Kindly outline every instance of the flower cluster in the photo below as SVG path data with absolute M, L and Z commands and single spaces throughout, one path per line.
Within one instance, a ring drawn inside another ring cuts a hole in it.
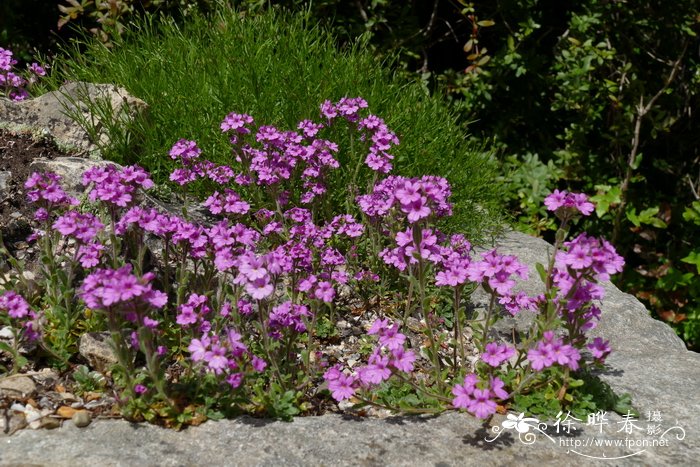
M 414 352 L 405 348 L 406 336 L 398 331 L 399 327 L 398 323 L 390 324 L 389 320 L 376 320 L 368 331 L 368 335 L 377 335 L 379 343 L 370 356 L 367 365 L 358 368 L 354 375 L 344 373 L 340 365 L 333 366 L 323 374 L 334 399 L 338 401 L 349 399 L 361 388 L 368 389 L 389 379 L 394 371 L 409 373 L 413 371 L 416 358 Z
M 268 327 L 271 338 L 278 339 L 282 339 L 282 331 L 284 328 L 291 329 L 298 333 L 302 333 L 307 331 L 305 320 L 311 316 L 311 312 L 307 306 L 298 304 L 294 304 L 290 301 L 286 301 L 279 305 L 273 307 L 268 319 Z
M 563 243 L 564 250 L 557 252 L 552 280 L 558 291 L 557 295 L 560 313 L 565 320 L 570 330 L 570 338 L 575 341 L 582 338 L 584 332 L 594 328 L 601 315 L 600 309 L 591 302 L 595 300 L 601 300 L 604 296 L 604 288 L 597 282 L 609 279 L 611 275 L 621 271 L 624 264 L 624 260 L 607 241 L 582 234 L 572 240 Z
M 137 188 L 148 189 L 154 185 L 147 172 L 139 166 L 130 166 L 119 169 L 116 165 L 110 164 L 93 167 L 85 171 L 82 178 L 82 183 L 86 186 L 93 185 L 89 193 L 89 199 L 93 201 L 99 200 L 118 207 L 125 207 L 133 201 L 133 195 Z
M 38 78 L 46 75 L 45 69 L 35 62 L 28 66 L 29 76 L 30 77 L 26 78 L 12 71 L 17 62 L 16 60 L 12 58 L 13 54 L 10 50 L 0 47 L 0 90 L 11 99 L 17 101 L 21 101 L 30 96 L 25 87 L 36 82 Z
M 209 208 L 210 212 L 213 214 L 219 214 L 223 212 L 230 214 L 237 214 L 242 215 L 247 213 L 250 209 L 250 204 L 241 199 L 240 195 L 234 191 L 226 188 L 223 195 L 217 191 L 212 194 L 205 202 L 204 205 Z
M 532 368 L 538 371 L 551 366 L 555 363 L 569 367 L 572 371 L 579 369 L 579 361 L 581 358 L 579 351 L 571 345 L 563 343 L 562 339 L 556 338 L 553 331 L 546 331 L 542 340 L 537 343 L 536 346 L 528 351 L 527 356 Z
M 582 193 L 572 193 L 565 191 L 553 190 L 555 191 L 545 198 L 544 203 L 548 210 L 555 212 L 558 218 L 563 219 L 568 219 L 577 214 L 587 216 L 591 214 L 595 208 L 586 195 Z
M 15 327 L 20 329 L 20 337 L 30 341 L 38 340 L 40 336 L 39 320 L 39 316 L 36 312 L 32 310 L 28 302 L 20 295 L 15 292 L 10 290 L 3 293 L 0 297 L 0 312 L 6 313 L 15 323 Z
M 55 174 L 32 174 L 26 184 L 29 199 L 41 208 L 37 219 L 69 240 L 60 244 L 76 248 L 75 260 L 87 271 L 65 276 L 84 278 L 77 292 L 86 307 L 106 312 L 121 365 L 126 369 L 126 386 L 144 402 L 159 394 L 163 402 L 169 402 L 161 357 L 173 354 L 185 369 L 182 378 L 196 378 L 208 373 L 206 381 L 236 389 L 255 372 L 254 406 L 264 388 L 305 388 L 325 358 L 316 354 L 319 328 L 311 328 L 346 310 L 338 295 L 346 290 L 374 293 L 381 273 L 403 271 L 382 277 L 381 290 L 395 278 L 410 279 L 408 300 L 398 297 L 406 322 L 419 312 L 427 344 L 422 348 L 431 366 L 421 365 L 421 376 L 413 375 L 418 355 L 397 323 L 379 317 L 366 332 L 378 342 L 364 363 L 350 370 L 338 364 L 327 369 L 323 376 L 333 400 L 364 399 L 368 392 L 394 377 L 441 401 L 452 391 L 452 405 L 485 419 L 513 395 L 533 388 L 525 372 L 541 372 L 538 384 L 549 378 L 569 378 L 554 365 L 576 371 L 586 359 L 601 363 L 611 351 L 609 343 L 599 337 L 589 342 L 584 333 L 593 327 L 602 312 L 593 302 L 602 298 L 603 289 L 598 282 L 621 270 L 623 261 L 608 242 L 581 235 L 566 243 L 560 235 L 545 283 L 546 293 L 534 298 L 515 290 L 516 281 L 528 279 L 528 270 L 515 256 L 489 251 L 477 258 L 464 235 L 446 235 L 437 229 L 434 221 L 452 213 L 450 184 L 442 177 L 373 176 L 369 194 L 358 195 L 354 178 L 348 193 L 347 213 L 331 212 L 333 198 L 320 199 L 337 181 L 328 176 L 339 167 L 337 144 L 321 138 L 323 131 L 340 120 L 358 132 L 370 151 L 364 163 L 381 174 L 391 171 L 391 148 L 399 142 L 380 117 L 360 115 L 368 104 L 359 97 L 321 104 L 322 124 L 304 119 L 293 132 L 266 125 L 255 127 L 250 115 L 229 113 L 220 125 L 230 139 L 237 169 L 204 160 L 197 142 L 181 139 L 170 149 L 170 157 L 182 165 L 171 174 L 171 180 L 183 186 L 205 176 L 221 186 L 203 203 L 219 220 L 205 225 L 161 210 L 136 206 L 138 190 L 153 186 L 149 174 L 139 167 L 99 166 L 86 171 L 81 180 L 90 188 L 89 199 L 106 203 L 112 230 L 98 217 L 69 207 L 78 203 L 61 189 Z M 464 374 L 462 366 L 467 363 L 464 323 L 467 315 L 462 298 L 469 282 L 481 285 L 491 298 L 487 312 L 478 317 L 480 337 L 472 341 L 481 353 L 473 371 L 459 384 L 448 380 Z M 537 312 L 529 337 L 506 343 L 489 341 L 490 329 L 504 311 L 514 315 L 524 310 Z M 565 222 L 594 209 L 584 195 L 555 191 L 545 202 Z M 0 297 L 0 307 L 11 319 L 37 321 L 23 297 L 9 292 Z M 440 303 L 451 303 L 454 338 L 439 328 L 444 308 Z M 150 262 L 144 245 L 155 237 L 163 247 L 163 255 Z M 137 351 L 143 352 L 150 381 L 132 365 Z M 363 170 L 363 158 L 357 158 L 354 175 Z M 49 247 L 58 235 L 44 236 Z M 367 220 L 364 224 L 351 214 L 353 210 Z M 523 385 L 506 389 L 504 381 Z M 178 341 L 175 348 L 157 345 Z M 101 255 L 108 245 L 114 254 Z M 180 358 L 186 348 L 190 358 Z
M 194 141 L 181 139 L 174 144 L 169 153 L 170 157 L 174 160 L 180 160 L 184 167 L 176 169 L 170 174 L 170 180 L 182 186 L 186 185 L 200 178 L 208 178 L 218 184 L 227 184 L 235 175 L 231 168 L 227 166 L 217 165 L 209 161 L 199 161 L 198 159 L 201 154 L 201 150 Z
M 392 249 L 386 248 L 380 252 L 380 256 L 386 264 L 394 266 L 401 271 L 405 271 L 408 267 L 417 264 L 421 259 L 434 263 L 438 263 L 442 260 L 440 242 L 442 235 L 440 232 L 429 229 L 416 230 L 408 227 L 405 231 L 399 232 L 394 236 L 397 247 Z
M 60 185 L 60 176 L 54 173 L 45 173 L 33 172 L 24 184 L 26 191 L 27 199 L 32 203 L 38 203 L 43 209 L 38 210 L 35 216 L 36 219 L 42 221 L 48 218 L 47 208 L 58 206 L 78 205 L 79 201 L 73 197 L 68 196 Z
M 449 216 L 452 212 L 452 206 L 448 201 L 451 191 L 448 181 L 442 177 L 424 176 L 420 178 L 409 178 L 398 176 L 389 176 L 377 184 L 371 194 L 358 196 L 357 201 L 360 208 L 366 215 L 375 218 L 391 216 L 390 212 L 393 208 L 402 214 L 412 224 L 427 218 L 432 215 L 436 217 Z
M 192 339 L 188 347 L 190 358 L 193 362 L 203 365 L 204 369 L 217 375 L 224 377 L 226 382 L 234 389 L 240 387 L 243 381 L 248 364 L 255 372 L 263 372 L 267 365 L 265 361 L 251 352 L 242 340 L 242 335 L 230 327 L 220 335 L 214 335 L 207 333 L 200 338 Z
M 455 397 L 452 404 L 455 408 L 463 408 L 467 410 L 478 418 L 484 419 L 496 412 L 497 406 L 495 399 L 507 400 L 510 395 L 504 389 L 504 382 L 497 377 L 491 377 L 486 388 L 485 383 L 481 382 L 476 374 L 470 374 L 465 377 L 463 384 L 454 386 L 452 392 Z
M 450 237 L 450 245 L 442 250 L 442 259 L 440 263 L 441 269 L 437 272 L 435 283 L 438 286 L 446 286 L 455 287 L 464 284 L 467 280 L 467 269 L 471 262 L 471 245 L 462 234 L 455 234 Z
M 503 362 L 514 356 L 516 352 L 514 348 L 504 344 L 500 345 L 495 342 L 491 342 L 486 345 L 484 351 L 481 355 L 480 358 L 489 365 L 496 368 L 500 367 Z
M 126 265 L 118 269 L 97 269 L 85 278 L 80 289 L 80 295 L 88 307 L 93 309 L 108 310 L 113 307 L 120 306 L 130 311 L 134 311 L 138 303 L 144 303 L 156 308 L 162 308 L 167 302 L 167 294 L 153 289 L 151 282 L 155 277 L 152 273 L 145 274 L 140 278 L 132 274 L 132 265 Z M 127 319 L 135 321 L 136 315 L 127 314 Z
M 208 304 L 208 300 L 206 296 L 193 293 L 188 297 L 187 302 L 178 307 L 178 314 L 176 318 L 176 323 L 183 327 L 187 327 L 196 324 L 198 321 L 202 323 L 201 327 L 207 329 L 211 326 L 209 323 L 205 321 L 205 317 L 211 310 Z
M 59 216 L 53 224 L 53 228 L 64 236 L 76 239 L 79 245 L 76 256 L 82 267 L 87 268 L 93 267 L 99 264 L 101 253 L 105 247 L 97 239 L 97 235 L 105 227 L 96 215 L 88 213 L 80 213 L 76 211 L 70 210 Z
M 525 281 L 528 276 L 528 270 L 526 266 L 519 262 L 515 256 L 509 255 L 499 255 L 495 249 L 483 254 L 481 261 L 472 261 L 467 268 L 467 276 L 471 282 L 479 283 L 494 291 L 503 297 L 508 297 L 512 295 L 512 290 L 516 283 L 513 276 L 516 276 Z

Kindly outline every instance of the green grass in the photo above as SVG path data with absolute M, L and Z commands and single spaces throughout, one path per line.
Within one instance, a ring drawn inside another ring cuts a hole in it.
M 457 207 L 450 226 L 473 236 L 483 234 L 499 215 L 497 187 L 493 182 L 496 168 L 487 152 L 466 142 L 466 129 L 457 125 L 444 99 L 429 96 L 420 83 L 407 81 L 390 72 L 390 64 L 378 62 L 361 41 L 348 49 L 338 50 L 331 35 L 302 16 L 275 11 L 245 18 L 235 11 L 223 7 L 210 16 L 196 16 L 179 25 L 168 19 L 148 18 L 133 24 L 124 39 L 109 49 L 90 39 L 67 46 L 64 50 L 65 57 L 56 64 L 51 77 L 55 86 L 65 79 L 118 84 L 149 104 L 148 118 L 140 119 L 133 125 L 130 143 L 107 153 L 109 158 L 121 163 L 138 163 L 152 172 L 157 182 L 163 182 L 174 165 L 167 155 L 169 148 L 180 138 L 195 139 L 203 150 L 203 156 L 217 163 L 232 163 L 227 138 L 220 133 L 219 124 L 226 114 L 233 111 L 252 114 L 258 124 L 271 124 L 291 130 L 303 117 L 319 121 L 318 105 L 326 99 L 334 101 L 344 96 L 362 96 L 368 101 L 370 111 L 382 117 L 402 140 L 395 152 L 395 172 L 404 175 L 436 174 L 446 176 L 452 184 Z M 342 135 L 334 135 L 342 150 L 348 147 Z M 349 155 L 339 154 L 341 164 Z

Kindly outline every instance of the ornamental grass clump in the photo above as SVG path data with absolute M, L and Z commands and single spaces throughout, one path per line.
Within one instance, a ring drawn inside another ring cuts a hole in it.
M 195 182 L 211 188 L 203 204 L 211 215 L 205 223 L 192 220 L 186 207 L 178 214 L 142 205 L 142 192 L 154 187 L 148 173 L 138 166 L 120 167 L 108 164 L 87 170 L 82 179 L 89 192 L 82 203 L 64 192 L 55 174 L 32 174 L 26 184 L 29 200 L 38 206 L 34 238 L 43 245 L 43 270 L 33 286 L 17 284 L 27 298 L 7 290 L 0 298 L 0 310 L 21 339 L 38 339 L 64 365 L 74 360 L 76 336 L 84 329 L 108 331 L 119 363 L 111 374 L 123 413 L 128 418 L 154 420 L 176 426 L 245 412 L 287 418 L 299 413 L 311 413 L 335 400 L 410 412 L 464 409 L 482 419 L 494 414 L 499 406 L 516 408 L 542 392 L 562 410 L 577 406 L 579 399 L 594 404 L 581 389 L 583 369 L 603 363 L 611 348 L 607 340 L 587 338 L 602 314 L 594 303 L 604 298 L 600 281 L 621 270 L 623 262 L 608 242 L 584 235 L 565 242 L 568 226 L 593 210 L 585 195 L 557 191 L 545 202 L 562 222 L 550 264 L 538 267 L 545 293 L 534 297 L 516 291 L 517 279 L 526 279 L 530 271 L 514 257 L 492 250 L 477 256 L 465 236 L 440 232 L 436 222 L 452 213 L 450 184 L 445 178 L 427 175 L 413 178 L 389 175 L 398 138 L 380 117 L 367 113 L 367 103 L 359 97 L 321 104 L 321 121 L 302 120 L 294 131 L 256 124 L 251 115 L 229 113 L 220 125 L 231 146 L 231 165 L 211 163 L 194 141 L 178 140 L 169 155 L 178 165 L 169 178 L 184 191 Z M 340 358 L 328 343 L 337 323 L 354 315 L 367 315 L 359 362 Z M 530 314 L 530 329 L 513 339 L 498 338 L 493 327 L 503 315 Z M 352 148 L 342 148 L 323 136 L 329 128 L 339 126 L 354 134 Z M 468 312 L 468 296 L 478 284 L 491 298 L 483 312 Z M 338 179 L 351 181 L 343 190 L 345 212 L 329 200 Z M 350 163 L 347 168 L 338 162 L 341 151 Z M 15 372 L 21 366 L 14 346 Z

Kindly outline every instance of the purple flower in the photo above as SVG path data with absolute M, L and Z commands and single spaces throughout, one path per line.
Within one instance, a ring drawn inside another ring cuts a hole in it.
M 490 377 L 490 388 L 494 395 L 500 399 L 505 400 L 509 398 L 509 393 L 503 389 L 505 384 L 500 378 L 496 377 Z
M 118 169 L 114 164 L 109 164 L 105 166 L 99 166 L 91 168 L 85 171 L 82 178 L 82 184 L 86 186 L 93 184 L 92 188 L 89 193 L 89 199 L 93 201 L 99 200 L 120 207 L 125 207 L 132 202 L 134 193 L 137 188 L 148 189 L 152 187 L 153 183 L 146 172 L 141 168 L 137 166 L 131 166 Z
M 461 385 L 455 385 L 452 390 L 452 392 L 455 397 L 452 402 L 452 405 L 456 408 L 462 408 L 467 409 L 470 405 L 472 401 L 472 396 L 479 378 L 474 374 L 470 374 L 465 377 L 464 383 Z
M 147 392 L 147 387 L 141 384 L 136 384 L 134 387 L 134 392 L 139 395 L 141 395 Z
M 384 346 L 386 346 L 390 350 L 395 350 L 403 347 L 406 337 L 404 334 L 398 332 L 399 324 L 395 323 L 392 327 L 388 327 L 383 329 L 383 331 L 379 333 L 379 343 Z
M 233 112 L 228 114 L 222 122 L 220 126 L 222 132 L 234 131 L 240 134 L 247 134 L 251 131 L 245 126 L 251 124 L 255 121 L 253 119 L 250 115 L 244 114 L 238 114 Z
M 20 295 L 15 292 L 10 290 L 3 293 L 0 297 L 0 310 L 5 311 L 12 318 L 19 319 L 27 317 L 30 313 L 30 307 L 26 300 Z
M 495 401 L 491 400 L 491 394 L 489 389 L 475 389 L 470 402 L 467 408 L 467 410 L 478 418 L 484 419 L 496 412 L 497 405 Z
M 272 285 L 268 282 L 267 277 L 264 278 L 256 279 L 247 283 L 245 289 L 248 294 L 253 298 L 257 300 L 261 300 L 269 296 L 273 293 L 274 289 Z
M 379 353 L 380 349 L 376 349 L 370 357 L 367 366 L 359 368 L 357 371 L 359 379 L 366 385 L 373 384 L 379 384 L 383 381 L 387 380 L 391 375 L 391 369 L 388 367 L 390 360 L 388 356 L 383 356 Z
M 486 344 L 484 352 L 481 356 L 481 359 L 492 367 L 499 367 L 503 362 L 507 360 L 515 354 L 515 349 L 505 344 L 499 346 L 496 342 L 491 342 Z
M 337 117 L 338 113 L 336 107 L 331 101 L 327 100 L 322 103 L 320 107 L 321 115 L 329 120 L 329 121 L 336 117 Z
M 78 205 L 79 201 L 72 197 L 68 196 L 59 184 L 60 178 L 57 174 L 49 172 L 43 173 L 34 172 L 28 178 L 24 185 L 27 190 L 27 198 L 32 203 L 36 203 L 44 201 L 54 205 Z
M 13 56 L 13 52 L 7 49 L 0 47 L 0 70 L 8 71 L 12 69 L 13 65 L 17 63 L 12 57 Z
M 311 315 L 308 309 L 305 305 L 293 304 L 290 300 L 272 308 L 269 318 L 269 328 L 274 331 L 283 328 L 290 328 L 297 332 L 306 332 L 306 326 L 303 319 Z
M 38 64 L 34 62 L 29 67 L 30 71 L 33 73 L 38 76 L 42 76 L 42 77 L 46 75 L 46 73 L 45 69 Z
M 414 368 L 414 363 L 416 359 L 416 355 L 413 351 L 404 349 L 402 346 L 393 350 L 392 351 L 392 357 L 393 357 L 390 361 L 390 365 L 394 366 L 398 370 L 408 373 L 412 372 Z
M 169 153 L 170 157 L 174 160 L 181 159 L 185 164 L 190 163 L 199 157 L 201 153 L 201 149 L 198 148 L 196 143 L 197 142 L 183 139 L 180 139 L 171 149 Z
M 577 212 L 585 216 L 590 215 L 596 207 L 588 201 L 588 197 L 582 193 L 570 193 L 565 191 L 554 190 L 554 192 L 545 198 L 544 203 L 548 210 L 555 211 L 558 217 L 568 217 Z
M 609 341 L 604 340 L 600 337 L 596 337 L 591 343 L 587 344 L 587 347 L 591 352 L 596 360 L 603 361 L 611 351 Z
M 351 375 L 340 374 L 337 378 L 329 381 L 328 383 L 328 387 L 331 392 L 334 399 L 339 402 L 351 398 L 355 393 L 355 388 L 356 378 Z
M 222 373 L 224 369 L 226 369 L 229 363 L 227 356 L 226 358 L 227 350 L 224 346 L 212 343 L 208 351 L 205 352 L 203 359 L 207 364 L 208 368 L 214 371 L 214 373 L 218 375 Z
M 65 236 L 70 236 L 74 237 L 82 242 L 87 243 L 93 240 L 98 231 L 102 230 L 104 226 L 96 216 L 88 213 L 82 214 L 71 210 L 58 217 L 52 227 Z
M 554 357 L 552 354 L 550 345 L 540 343 L 537 347 L 529 350 L 527 356 L 527 357 L 531 364 L 532 369 L 539 371 L 543 369 L 552 365 L 554 361 Z
M 267 367 L 267 363 L 262 359 L 256 356 L 252 356 L 251 363 L 255 371 L 259 372 L 263 372 L 266 367 Z
M 331 283 L 327 281 L 323 281 L 318 283 L 318 285 L 314 293 L 315 298 L 327 303 L 332 303 L 335 296 L 335 291 Z
M 184 304 L 180 306 L 180 312 L 176 318 L 176 323 L 182 326 L 186 327 L 193 324 L 197 323 L 197 315 L 192 306 L 184 305 Z
M 388 319 L 376 319 L 373 323 L 370 328 L 367 332 L 368 335 L 372 335 L 376 334 L 381 336 L 385 330 L 389 328 L 390 324 Z
M 154 279 L 153 274 L 148 273 L 139 278 L 131 274 L 131 264 L 115 270 L 111 269 L 97 269 L 85 278 L 79 292 L 80 296 L 91 309 L 107 309 L 121 303 L 131 302 L 136 299 L 157 308 L 161 308 L 167 301 L 167 296 L 163 293 L 152 289 L 150 282 Z

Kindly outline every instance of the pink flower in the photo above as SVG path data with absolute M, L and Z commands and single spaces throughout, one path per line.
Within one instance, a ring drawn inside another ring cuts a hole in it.
M 587 347 L 595 358 L 600 361 L 604 360 L 611 351 L 611 349 L 608 341 L 606 341 L 599 337 L 596 337 L 591 343 L 587 344 Z
M 273 293 L 274 289 L 272 285 L 268 282 L 267 277 L 264 278 L 256 279 L 253 281 L 247 283 L 245 287 L 246 292 L 253 298 L 257 300 L 261 300 L 269 296 Z
M 220 127 L 223 132 L 231 131 L 232 130 L 240 134 L 246 134 L 251 132 L 246 126 L 252 124 L 254 120 L 250 115 L 245 114 L 229 113 L 225 118 L 221 124 Z
M 356 382 L 356 378 L 351 375 L 340 374 L 337 378 L 329 381 L 328 383 L 328 387 L 331 392 L 334 399 L 339 402 L 351 398 L 355 394 L 355 390 L 354 386 Z
M 318 285 L 314 293 L 315 298 L 319 299 L 326 303 L 332 303 L 335 296 L 335 291 L 330 282 L 326 281 L 318 282 Z
M 392 350 L 392 356 L 393 357 L 390 361 L 390 365 L 394 366 L 398 370 L 408 373 L 412 372 L 414 368 L 414 363 L 416 359 L 416 356 L 414 352 L 410 350 L 406 350 L 402 347 Z
M 211 343 L 211 341 L 208 337 L 204 336 L 200 339 L 192 339 L 192 340 L 188 347 L 188 350 L 191 354 L 190 358 L 194 362 L 203 361 Z
M 491 392 L 487 389 L 475 389 L 470 402 L 467 408 L 467 410 L 478 418 L 484 419 L 496 412 L 497 405 L 495 401 L 491 400 Z
M 515 349 L 505 344 L 499 346 L 496 342 L 491 342 L 486 344 L 484 352 L 481 356 L 481 359 L 492 367 L 499 367 L 503 362 L 507 360 L 515 354 Z
M 496 377 L 490 377 L 490 388 L 494 395 L 500 399 L 505 400 L 509 398 L 509 393 L 504 390 L 504 382 L 500 378 Z
M 474 392 L 477 378 L 475 374 L 470 374 L 465 379 L 464 384 L 460 385 L 456 385 L 452 388 L 452 392 L 455 397 L 452 402 L 452 405 L 456 408 L 467 408 L 471 405 L 472 399 L 472 395 Z

